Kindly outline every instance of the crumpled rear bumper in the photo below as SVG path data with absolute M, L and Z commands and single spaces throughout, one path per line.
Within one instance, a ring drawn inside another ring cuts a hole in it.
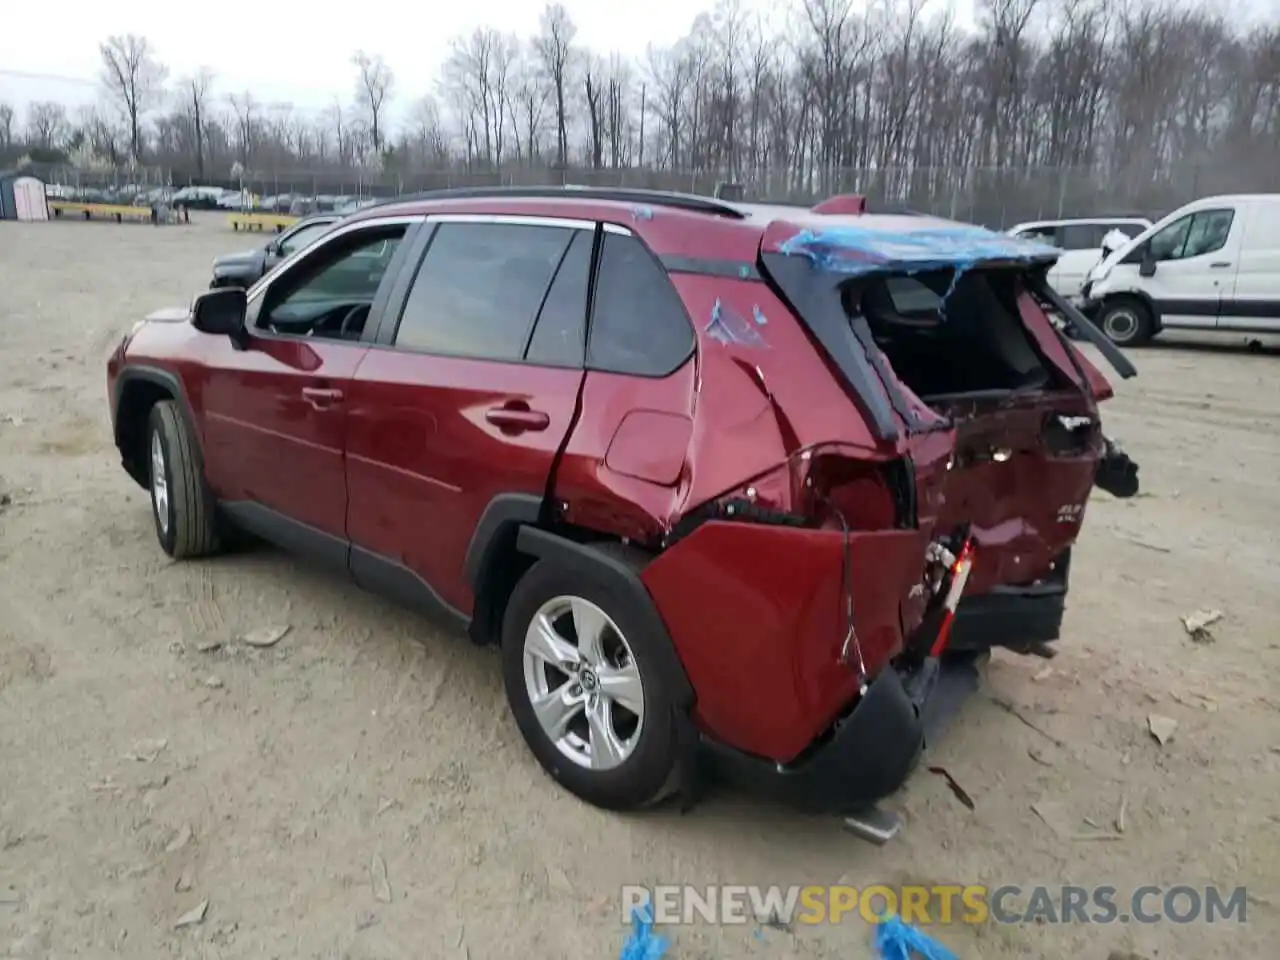
M 861 680 L 858 651 L 870 677 L 876 676 L 903 648 L 903 614 L 908 596 L 922 587 L 928 534 L 910 528 L 844 534 L 840 531 L 716 520 L 705 523 L 655 558 L 641 573 L 642 582 L 653 599 L 696 695 L 694 719 L 700 731 L 728 746 L 776 763 L 794 761 L 856 701 Z M 845 645 L 848 636 L 844 582 L 850 584 L 857 642 Z
M 830 733 L 793 764 L 782 765 L 729 748 L 715 741 L 705 741 L 704 750 L 716 774 L 725 780 L 749 789 L 752 793 L 815 814 L 849 814 L 865 809 L 898 789 L 914 769 L 924 745 L 925 725 L 896 670 L 887 667 L 877 676 L 850 715 L 837 723 Z

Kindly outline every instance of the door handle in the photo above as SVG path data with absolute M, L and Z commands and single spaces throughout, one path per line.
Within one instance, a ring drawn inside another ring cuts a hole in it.
M 1211 269 L 1220 269 L 1229 268 L 1232 264 L 1229 262 L 1214 262 L 1209 265 Z
M 304 387 L 301 391 L 302 397 L 315 409 L 320 410 L 325 409 L 341 400 L 343 396 L 342 391 L 334 388 Z
M 543 431 L 550 425 L 550 418 L 545 412 L 532 410 L 525 407 L 505 406 L 486 410 L 485 419 L 505 432 L 518 433 L 528 431 Z

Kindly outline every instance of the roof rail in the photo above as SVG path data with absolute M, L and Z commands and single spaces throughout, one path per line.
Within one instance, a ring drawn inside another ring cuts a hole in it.
M 560 186 L 478 186 L 425 191 L 401 196 L 378 202 L 377 207 L 393 203 L 462 199 L 560 199 L 575 198 L 670 208 L 744 220 L 745 214 L 734 206 L 709 197 L 666 191 L 631 188 Z

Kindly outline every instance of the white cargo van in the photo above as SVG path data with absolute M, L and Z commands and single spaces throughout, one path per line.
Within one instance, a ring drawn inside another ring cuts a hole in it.
M 1069 300 L 1078 303 L 1081 290 L 1091 270 L 1103 258 L 1103 238 L 1117 230 L 1129 238 L 1136 237 L 1151 225 L 1151 220 L 1139 217 L 1114 217 L 1103 217 L 1062 219 L 1020 223 L 1007 232 L 1013 236 L 1036 240 L 1058 248 L 1063 252 L 1048 274 L 1048 280 L 1053 289 Z
M 1107 256 L 1092 272 L 1082 292 L 1084 308 L 1111 340 L 1120 345 L 1139 345 L 1166 328 L 1280 334 L 1280 193 L 1206 197 L 1183 206 Z

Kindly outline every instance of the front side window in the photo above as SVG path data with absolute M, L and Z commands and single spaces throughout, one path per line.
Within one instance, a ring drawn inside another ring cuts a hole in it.
M 299 250 L 302 250 L 333 226 L 331 222 L 311 224 L 302 227 L 287 235 L 278 243 L 278 251 L 281 256 L 288 256 Z
M 1233 220 L 1234 211 L 1227 209 L 1198 212 L 1193 217 L 1182 256 L 1186 258 L 1206 255 L 1222 249 L 1226 244 Z
M 255 304 L 250 305 L 250 321 L 255 327 L 279 333 L 348 335 L 358 330 L 379 289 L 395 251 L 406 230 L 406 225 L 391 225 L 354 231 L 328 241 L 271 283 Z
M 493 360 L 520 360 L 536 317 L 541 310 L 553 278 L 577 230 L 566 227 L 499 223 L 445 223 L 438 227 L 408 295 L 395 338 L 395 346 L 435 354 Z

